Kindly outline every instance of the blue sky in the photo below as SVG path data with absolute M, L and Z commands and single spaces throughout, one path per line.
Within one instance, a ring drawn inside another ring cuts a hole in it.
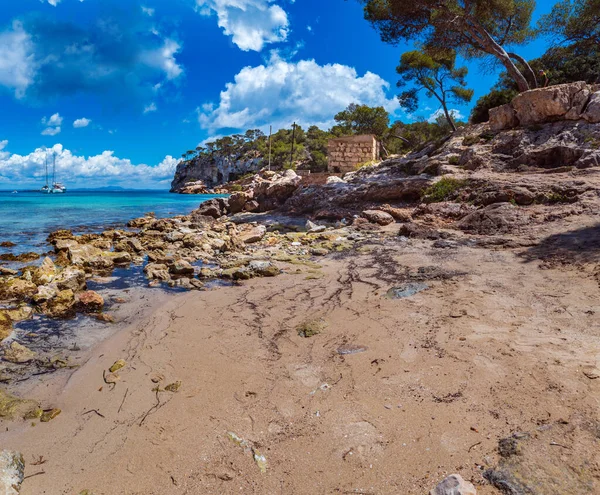
M 288 127 L 293 121 L 330 127 L 333 115 L 352 102 L 385 106 L 397 120 L 409 121 L 417 117 L 429 118 L 439 107 L 424 99 L 417 114 L 408 116 L 398 107 L 395 68 L 402 52 L 412 47 L 385 45 L 362 16 L 362 6 L 353 0 L 21 0 L 3 3 L 0 30 L 0 189 L 39 186 L 47 148 L 55 153 L 59 176 L 70 186 L 106 186 L 167 188 L 181 153 L 211 138 L 251 128 Z M 478 62 L 471 62 L 468 82 L 479 98 L 497 81 L 497 71 L 484 71 Z M 546 44 L 542 39 L 518 51 L 529 58 L 542 54 Z M 539 2 L 536 17 L 550 10 L 548 2 Z M 469 115 L 470 105 L 455 107 L 464 117 Z

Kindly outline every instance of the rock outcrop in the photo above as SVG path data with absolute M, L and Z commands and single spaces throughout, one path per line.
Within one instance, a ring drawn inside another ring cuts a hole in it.
M 171 184 L 171 192 L 194 194 L 203 193 L 208 189 L 212 189 L 217 186 L 236 179 L 246 174 L 256 172 L 260 169 L 262 162 L 262 157 L 244 155 L 240 156 L 225 156 L 215 153 L 207 156 L 203 155 L 197 158 L 179 163 L 176 170 L 174 178 Z
M 600 123 L 600 90 L 597 86 L 589 85 L 584 82 L 578 82 L 535 89 L 519 94 L 511 103 L 490 110 L 490 127 L 495 131 L 514 128 L 520 125 L 527 126 L 565 120 L 584 120 L 591 123 Z

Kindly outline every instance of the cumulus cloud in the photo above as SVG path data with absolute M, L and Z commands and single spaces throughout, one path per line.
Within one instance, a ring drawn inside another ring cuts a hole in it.
M 3 182 L 14 184 L 36 184 L 43 176 L 46 156 L 50 152 L 55 154 L 57 173 L 61 180 L 71 186 L 82 185 L 87 186 L 113 184 L 136 186 L 151 186 L 171 182 L 177 164 L 182 160 L 167 155 L 161 162 L 154 166 L 143 164 L 133 164 L 130 160 L 117 157 L 113 151 L 105 151 L 98 155 L 88 157 L 76 155 L 58 143 L 51 148 L 39 148 L 24 156 L 3 151 L 7 145 L 8 141 L 0 141 L 0 187 Z
M 82 128 L 86 127 L 91 123 L 91 119 L 83 118 L 79 118 L 81 119 L 76 119 L 73 123 L 73 127 L 76 128 Z
M 82 25 L 45 18 L 32 14 L 20 22 L 15 21 L 9 29 L 0 32 L 0 85 L 14 92 L 16 97 L 30 96 L 40 100 L 82 92 L 111 92 L 125 101 L 131 101 L 133 95 L 142 98 L 153 92 L 155 86 L 166 81 L 175 81 L 185 71 L 176 58 L 182 47 L 177 41 L 155 30 L 150 19 L 140 11 L 138 15 L 128 16 L 115 11 L 112 18 L 98 18 L 90 25 Z
M 9 29 L 5 31 L 0 31 L 0 85 L 8 88 L 13 91 L 17 98 L 23 98 L 27 89 L 32 84 L 36 71 L 36 63 L 34 59 L 34 44 L 29 34 L 25 31 L 21 22 L 15 21 Z
M 51 5 L 56 7 L 61 0 L 47 0 L 47 3 Z M 41 0 L 43 4 L 44 1 L 45 0 Z M 82 1 L 84 0 L 79 0 Z
M 388 99 L 386 93 L 390 85 L 379 76 L 369 72 L 360 77 L 354 68 L 338 64 L 319 65 L 313 60 L 304 60 L 297 62 L 289 62 L 274 53 L 268 63 L 254 67 L 244 67 L 234 78 L 234 82 L 228 83 L 220 95 L 219 104 L 204 104 L 198 111 L 200 125 L 212 133 L 221 130 L 260 128 L 273 124 L 274 128 L 288 126 L 294 121 L 304 126 L 315 125 L 326 128 L 332 125 L 332 116 L 352 103 L 382 106 L 393 113 L 400 106 L 395 98 Z
M 63 119 L 58 112 L 49 117 L 50 118 L 44 117 L 42 118 L 41 122 L 46 128 L 42 131 L 41 135 L 51 136 L 58 135 L 61 131 L 61 127 Z
M 147 15 L 151 17 L 154 15 L 155 11 L 155 9 L 153 8 L 142 6 L 141 5 L 142 12 Z
M 196 0 L 199 12 L 203 15 L 209 15 L 216 14 L 219 27 L 223 28 L 225 34 L 232 37 L 232 41 L 243 51 L 261 51 L 266 44 L 279 42 L 287 40 L 289 22 L 286 12 L 278 5 L 274 4 L 274 0 Z

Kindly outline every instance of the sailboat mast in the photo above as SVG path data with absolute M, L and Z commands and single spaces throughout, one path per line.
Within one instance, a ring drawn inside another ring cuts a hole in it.
M 55 166 L 55 155 L 53 152 L 53 186 L 56 182 L 56 178 L 55 171 L 56 173 Z
M 47 188 L 48 185 L 48 159 L 47 154 L 46 152 L 45 161 L 45 172 L 46 180 L 45 184 Z

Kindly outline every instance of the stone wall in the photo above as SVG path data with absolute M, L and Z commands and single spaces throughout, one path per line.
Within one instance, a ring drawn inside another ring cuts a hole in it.
M 380 145 L 374 135 L 359 135 L 328 140 L 328 171 L 331 173 L 343 173 L 355 171 L 357 165 L 380 159 Z

